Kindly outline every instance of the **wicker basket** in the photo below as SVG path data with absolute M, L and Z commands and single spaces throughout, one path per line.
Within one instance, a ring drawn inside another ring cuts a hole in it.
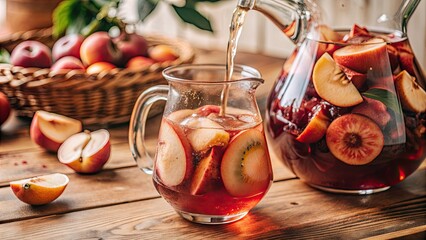
M 134 103 L 142 91 L 152 86 L 166 83 L 161 73 L 164 68 L 173 65 L 192 62 L 194 58 L 194 49 L 187 43 L 181 40 L 165 38 L 161 36 L 146 36 L 149 45 L 165 44 L 174 48 L 180 56 L 177 60 L 167 62 L 156 63 L 149 67 L 137 71 L 119 68 L 97 74 L 89 74 L 80 70 L 73 70 L 61 73 L 52 74 L 49 69 L 31 68 L 24 68 L 0 63 L 0 91 L 4 92 L 9 98 L 12 106 L 16 111 L 18 116 L 32 117 L 36 110 L 43 110 L 68 116 L 80 120 L 86 125 L 100 124 L 107 125 L 127 122 L 130 117 Z M 10 52 L 16 45 L 25 40 L 36 40 L 42 42 L 51 48 L 54 42 L 49 28 L 11 35 L 6 39 L 0 39 L 0 48 L 6 48 Z M 152 111 L 151 115 L 161 113 L 161 106 L 156 106 Z

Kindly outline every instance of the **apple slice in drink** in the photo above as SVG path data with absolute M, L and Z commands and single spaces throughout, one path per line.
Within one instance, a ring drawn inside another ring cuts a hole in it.
M 183 120 L 195 113 L 195 110 L 191 109 L 180 109 L 182 110 L 178 110 L 171 113 L 167 116 L 167 119 L 177 124 L 181 123 Z
M 56 152 L 59 148 L 62 143 L 69 137 L 74 134 L 82 131 L 82 123 L 78 120 L 74 119 L 61 115 L 40 110 L 36 112 L 32 120 L 30 128 L 30 136 L 33 141 L 40 146 L 49 151 Z
M 382 38 L 373 38 L 369 40 L 359 44 L 355 44 L 344 47 L 337 50 L 333 53 L 333 57 L 335 62 L 353 70 L 360 73 L 366 73 L 370 70 L 375 70 L 381 68 L 389 62 L 389 59 L 387 51 L 387 45 Z M 390 62 L 388 65 L 390 66 Z
M 321 108 L 320 108 L 311 119 L 307 126 L 305 128 L 302 132 L 296 139 L 297 140 L 304 143 L 313 143 L 319 141 L 325 134 L 330 123 L 330 120 L 324 112 L 325 110 Z
M 84 132 L 78 133 L 68 138 L 61 146 L 58 151 L 58 157 L 59 161 L 79 173 L 94 173 L 99 172 L 110 157 L 111 148 L 109 131 L 101 129 L 93 132 L 86 131 Z
M 210 119 L 203 117 L 198 118 L 193 118 L 184 124 L 191 129 L 187 136 L 190 143 L 194 150 L 198 152 L 210 150 L 209 149 L 214 146 L 226 146 L 228 143 L 230 138 L 229 133 L 225 131 L 221 125 Z
M 266 191 L 271 181 L 272 181 L 270 160 L 265 139 L 262 133 L 255 129 L 250 129 L 241 132 L 232 139 L 224 153 L 221 164 L 221 175 L 225 188 L 232 196 L 239 197 L 245 197 L 257 194 Z
M 223 154 L 223 150 L 219 147 L 213 147 L 208 155 L 199 162 L 194 172 L 191 184 L 190 190 L 191 194 L 196 195 L 204 194 L 209 191 L 217 180 L 220 179 L 220 162 Z
M 191 146 L 190 145 L 178 127 L 174 127 L 172 124 L 163 119 L 158 139 L 157 155 L 156 158 L 155 166 L 157 173 L 163 184 L 169 187 L 176 186 L 180 184 L 191 175 L 193 171 Z
M 340 68 L 334 61 L 332 57 L 328 53 L 324 53 L 319 60 L 315 64 L 312 77 L 315 90 L 320 97 L 334 105 L 341 107 L 348 107 L 356 105 L 362 102 L 363 98 L 353 83 L 347 78 L 345 74 Z
M 406 110 L 411 111 L 417 113 L 426 112 L 426 91 L 419 86 L 415 80 L 415 78 L 411 76 L 408 72 L 404 70 L 396 76 L 395 81 L 394 79 L 396 89 L 401 102 L 402 107 Z

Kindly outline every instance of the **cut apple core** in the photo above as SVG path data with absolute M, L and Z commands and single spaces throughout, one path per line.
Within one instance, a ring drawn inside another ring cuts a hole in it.
M 47 112 L 43 111 L 37 111 L 39 126 L 41 132 L 50 139 L 56 142 L 61 143 L 65 141 L 68 137 L 76 133 L 81 131 L 82 127 L 81 122 L 75 119 L 70 118 L 65 116 Z

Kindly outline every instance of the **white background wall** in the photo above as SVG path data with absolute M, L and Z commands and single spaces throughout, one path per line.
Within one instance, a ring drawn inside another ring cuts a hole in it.
M 222 3 L 216 4 L 206 3 L 200 6 L 200 11 L 210 18 L 215 30 L 214 34 L 209 33 L 198 30 L 192 26 L 184 25 L 170 7 L 161 3 L 138 29 L 142 33 L 156 33 L 173 37 L 183 38 L 197 46 L 203 48 L 225 50 L 229 34 L 229 26 L 232 13 L 238 0 L 227 0 Z M 294 48 L 293 44 L 282 34 L 278 28 L 262 15 L 254 11 L 250 11 L 247 15 L 243 30 L 238 47 L 238 51 L 255 52 L 273 56 L 282 57 L 288 56 Z M 423 69 L 426 69 L 426 1 L 422 0 L 416 10 L 409 23 L 408 30 L 409 38 L 418 60 Z M 136 20 L 136 0 L 125 0 L 124 9 L 126 18 L 130 21 Z M 359 6 L 353 6 L 354 15 L 364 10 L 362 4 L 355 4 Z M 358 3 L 369 0 L 358 0 Z M 376 6 L 381 9 L 384 6 Z M 178 2 L 178 0 L 174 0 L 171 2 Z

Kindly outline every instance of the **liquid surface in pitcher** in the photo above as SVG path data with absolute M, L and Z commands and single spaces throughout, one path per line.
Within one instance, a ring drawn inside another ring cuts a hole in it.
M 220 115 L 220 106 L 207 105 L 196 109 L 184 109 L 178 110 L 164 117 L 161 126 L 153 180 L 156 188 L 163 197 L 176 209 L 183 212 L 208 215 L 231 215 L 248 212 L 252 208 L 262 199 L 272 183 L 272 171 L 262 123 L 260 118 L 247 111 L 228 107 L 225 117 Z M 170 155 L 181 161 L 171 161 Z M 181 151 L 184 155 L 180 156 Z
M 320 31 L 322 41 L 307 39 L 301 45 L 285 63 L 281 74 L 268 100 L 267 124 L 269 142 L 286 166 L 304 181 L 315 186 L 334 189 L 363 190 L 383 188 L 397 184 L 417 169 L 426 156 L 425 148 L 426 144 L 426 107 L 425 78 L 417 62 L 407 39 L 396 35 L 373 32 L 366 28 L 355 25 L 350 31 L 334 31 L 323 25 Z

